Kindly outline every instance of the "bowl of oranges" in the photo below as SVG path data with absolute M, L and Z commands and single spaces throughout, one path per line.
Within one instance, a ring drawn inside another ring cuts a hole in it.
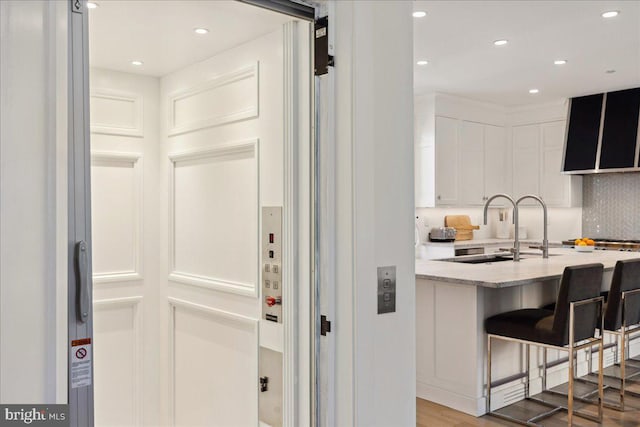
M 595 244 L 594 240 L 584 237 L 586 238 L 576 239 L 574 243 L 574 247 L 577 252 L 592 252 L 595 248 Z

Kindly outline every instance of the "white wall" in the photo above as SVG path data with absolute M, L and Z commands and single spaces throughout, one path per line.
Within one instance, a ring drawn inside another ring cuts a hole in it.
M 94 292 L 95 416 L 96 426 L 133 425 L 156 426 L 159 422 L 159 349 L 160 328 L 159 289 L 160 273 L 159 224 L 160 196 L 158 192 L 160 148 L 159 127 L 159 78 L 149 77 L 95 68 L 90 70 L 92 175 L 92 221 Z
M 161 78 L 161 180 L 158 188 L 162 195 L 161 224 L 161 273 L 162 348 L 167 350 L 162 357 L 162 418 L 176 425 L 256 425 L 258 418 L 258 344 L 267 345 L 274 350 L 282 351 L 282 326 L 260 320 L 260 285 L 259 236 L 260 206 L 283 206 L 283 30 L 279 30 L 168 75 Z
M 66 287 L 67 279 L 67 171 L 66 167 L 67 133 L 66 75 L 67 45 L 66 3 L 39 1 L 1 1 L 0 9 L 0 290 L 0 400 L 3 404 L 18 403 L 66 403 L 67 325 Z
M 412 80 L 413 63 L 411 2 L 375 1 L 335 1 L 335 27 L 336 153 L 335 157 L 336 263 L 335 338 L 336 342 L 335 391 L 335 426 L 415 426 L 415 280 L 413 248 L 413 113 Z M 397 313 L 376 315 L 376 267 L 390 265 L 397 266 Z

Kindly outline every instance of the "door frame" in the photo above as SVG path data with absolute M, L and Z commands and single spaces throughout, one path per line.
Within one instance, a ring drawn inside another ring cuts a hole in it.
M 283 377 L 284 384 L 283 409 L 284 426 L 303 425 L 306 418 L 312 426 L 320 425 L 320 411 L 324 408 L 319 404 L 321 377 L 328 373 L 317 369 L 320 341 L 319 279 L 320 263 L 318 224 L 320 209 L 320 188 L 318 154 L 320 125 L 327 126 L 319 111 L 320 77 L 314 77 L 314 27 L 310 24 L 309 47 L 309 93 L 302 93 L 297 79 L 299 66 L 297 24 L 285 28 L 285 54 L 290 56 L 285 63 L 285 103 L 284 194 L 283 231 L 287 244 L 283 255 L 291 260 L 283 273 L 289 277 L 289 295 L 283 308 L 284 320 Z M 69 117 L 68 148 L 69 177 L 68 186 L 68 321 L 67 360 L 68 400 L 71 427 L 94 426 L 93 362 L 91 362 L 91 384 L 78 388 L 71 387 L 71 341 L 79 339 L 93 338 L 92 286 L 87 285 L 92 282 L 90 148 L 88 23 L 86 1 L 68 0 L 68 111 Z M 242 2 L 292 16 L 313 23 L 316 17 L 326 15 L 319 4 L 295 0 L 237 0 Z M 88 261 L 81 278 L 77 270 L 76 243 L 84 240 Z M 300 135 L 299 122 L 308 123 L 308 146 L 298 144 Z M 78 297 L 89 298 L 88 313 L 80 320 Z M 300 102 L 306 99 L 309 106 L 309 117 L 303 118 L 298 115 Z M 299 248 L 296 237 L 305 230 L 309 233 L 302 241 L 309 248 Z M 310 283 L 308 292 L 298 292 L 296 283 Z M 309 186 L 299 185 L 299 178 L 307 176 Z M 298 323 L 309 326 L 308 330 L 298 328 Z M 307 391 L 310 400 L 303 403 Z M 304 260 L 298 259 L 301 253 L 306 255 Z M 323 110 L 331 104 L 322 104 Z M 307 313 L 307 319 L 301 319 Z
M 68 323 L 67 358 L 68 398 L 70 427 L 94 426 L 94 401 L 92 348 L 91 343 L 93 336 L 92 281 L 91 196 L 90 170 L 89 87 L 88 24 L 86 1 L 68 0 L 68 29 L 69 33 L 68 54 L 68 115 L 69 119 L 68 136 L 68 245 L 67 250 L 68 270 Z M 88 340 L 89 374 L 89 384 L 74 388 L 72 383 L 74 354 L 73 345 L 75 340 Z M 86 264 L 79 268 L 84 259 Z M 81 246 L 84 254 L 79 253 Z

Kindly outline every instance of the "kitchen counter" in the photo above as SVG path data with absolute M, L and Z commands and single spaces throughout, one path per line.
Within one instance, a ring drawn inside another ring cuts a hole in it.
M 496 314 L 522 308 L 541 307 L 555 300 L 561 275 L 566 266 L 601 262 L 605 268 L 601 289 L 608 289 L 616 260 L 640 257 L 640 253 L 598 250 L 588 253 L 580 253 L 571 248 L 550 248 L 550 258 L 542 259 L 540 251 L 522 247 L 523 251 L 532 254 L 518 262 L 510 261 L 481 264 L 469 264 L 436 260 L 416 260 L 416 361 L 417 365 L 416 396 L 478 417 L 485 413 L 486 335 L 484 329 L 485 319 Z M 493 350 L 495 363 L 492 372 L 496 380 L 514 375 L 522 371 L 525 361 L 523 352 L 517 344 L 503 343 Z M 492 406 L 494 410 L 522 399 L 524 392 L 523 383 L 516 381 L 496 387 L 492 392 Z M 531 395 L 540 391 L 541 352 L 531 352 Z M 547 384 L 551 388 L 567 381 L 568 370 L 566 362 L 558 364 L 548 371 Z M 640 341 L 631 343 L 630 356 L 640 355 Z M 580 372 L 585 372 L 587 358 L 581 356 L 577 367 Z M 613 348 L 605 351 L 605 360 L 613 361 Z M 548 362 L 556 360 L 561 354 L 550 352 Z
M 492 288 L 501 288 L 524 285 L 538 282 L 559 279 L 565 266 L 592 263 L 602 263 L 606 270 L 612 270 L 617 260 L 633 258 L 640 258 L 640 253 L 598 250 L 588 253 L 577 252 L 573 249 L 567 248 L 549 248 L 550 257 L 544 260 L 541 255 L 529 255 L 518 262 L 507 261 L 485 264 L 469 264 L 436 260 L 416 260 L 416 279 L 427 279 Z M 523 252 L 531 253 L 539 251 L 522 247 Z
M 476 247 L 494 245 L 506 245 L 506 247 L 512 247 L 515 240 L 511 239 L 488 238 L 485 239 L 459 240 L 451 242 L 436 242 L 428 241 L 422 244 L 427 245 L 452 245 L 456 248 Z M 521 246 L 536 245 L 542 242 L 538 239 L 520 239 Z M 561 241 L 549 241 L 549 247 L 558 247 L 562 246 Z

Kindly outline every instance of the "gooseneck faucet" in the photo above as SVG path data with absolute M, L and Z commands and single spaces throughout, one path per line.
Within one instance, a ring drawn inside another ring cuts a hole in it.
M 531 248 L 537 249 L 541 249 L 543 254 L 543 258 L 548 258 L 548 224 L 547 207 L 545 203 L 541 197 L 535 195 L 529 194 L 531 195 L 525 195 L 521 197 L 517 200 L 516 204 L 519 205 L 522 200 L 529 198 L 538 201 L 541 205 L 543 209 L 543 241 L 541 246 L 531 246 Z
M 510 201 L 514 208 L 512 220 L 514 224 L 514 246 L 511 250 L 514 256 L 513 261 L 520 261 L 520 246 L 518 230 L 518 207 L 516 202 L 513 198 L 506 194 L 500 193 L 492 196 L 485 202 L 484 209 L 484 225 L 487 225 L 487 216 L 489 204 L 496 198 L 504 198 Z

